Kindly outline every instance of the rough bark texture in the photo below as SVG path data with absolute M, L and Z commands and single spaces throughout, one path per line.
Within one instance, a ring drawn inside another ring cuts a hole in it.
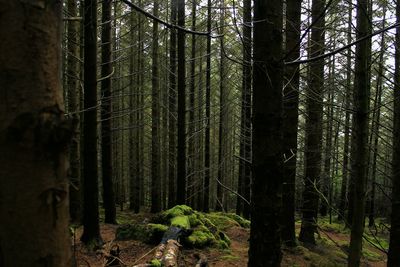
M 258 21 L 254 25 L 254 39 L 253 46 L 254 56 L 253 79 L 253 141 L 252 145 L 253 175 L 251 206 L 251 226 L 249 256 L 248 266 L 252 267 L 271 266 L 280 266 L 282 257 L 279 226 L 280 221 L 282 173 L 283 161 L 282 144 L 282 99 L 283 65 L 282 40 L 283 8 L 281 0 L 263 0 L 254 2 L 254 21 Z
M 75 223 L 80 223 L 82 214 L 81 199 L 80 151 L 80 116 L 79 112 L 80 108 L 79 71 L 78 63 L 79 53 L 79 29 L 77 21 L 68 21 L 68 46 L 67 69 L 68 103 L 68 109 L 69 117 L 74 121 L 74 131 L 73 138 L 71 143 L 69 156 L 70 160 L 70 166 L 68 174 L 71 185 L 70 186 L 70 220 Z M 77 5 L 76 0 L 68 0 L 68 15 L 71 17 L 77 17 Z
M 351 229 L 350 247 L 349 251 L 348 266 L 355 267 L 360 265 L 360 259 L 361 255 L 364 226 L 365 204 L 365 190 L 367 178 L 368 140 L 369 99 L 370 92 L 368 84 L 368 46 L 369 42 L 361 42 L 356 45 L 355 73 L 354 82 L 354 109 L 351 156 L 352 161 L 351 164 L 351 181 L 354 185 L 353 214 Z M 368 17 L 366 13 L 368 0 L 357 0 L 357 39 L 364 37 L 368 34 Z
M 72 129 L 64 118 L 61 84 L 61 29 L 62 5 L 61 1 L 9 1 L 1 0 L 0 5 L 0 52 L 0 204 L 0 266 L 8 267 L 21 266 L 31 266 L 68 267 L 72 264 L 71 260 L 70 241 L 68 229 L 68 200 L 67 157 L 66 148 L 72 136 Z
M 297 151 L 298 112 L 299 100 L 299 90 L 300 74 L 298 65 L 286 66 L 285 73 L 285 84 L 283 106 L 283 138 L 285 141 L 283 144 L 283 151 L 285 158 L 283 173 L 282 204 L 283 202 L 282 213 L 282 227 L 281 231 L 283 243 L 290 246 L 296 245 L 295 226 L 295 187 L 296 173 Z M 298 43 L 300 39 L 300 24 L 301 0 L 291 0 L 287 2 L 286 17 L 286 23 L 287 27 L 286 32 L 286 61 L 292 61 L 300 57 L 300 47 Z
M 102 3 L 102 44 L 101 59 L 102 57 L 101 74 L 102 78 L 104 78 L 101 82 L 101 129 L 102 127 L 101 135 L 102 169 L 103 195 L 103 203 L 105 210 L 105 223 L 109 223 L 116 224 L 116 214 L 115 199 L 113 181 L 112 148 L 111 119 L 112 109 L 111 105 L 112 101 L 111 92 L 112 85 L 111 80 L 112 69 L 111 22 L 111 8 L 112 0 L 104 0 Z
M 98 192 L 97 141 L 97 51 L 97 1 L 93 0 L 84 1 L 84 35 L 85 39 L 84 44 L 84 120 L 83 157 L 84 164 L 83 177 L 83 221 L 84 231 L 81 240 L 86 244 L 101 243 L 99 224 L 98 197 Z
M 392 194 L 392 207 L 391 222 L 390 241 L 387 267 L 400 267 L 400 191 L 400 138 L 399 140 L 400 132 L 400 28 L 396 28 L 395 63 L 395 70 L 394 109 L 394 121 L 393 144 L 392 174 L 392 181 L 393 185 Z M 397 22 L 400 22 L 400 4 L 399 1 L 396 5 Z
M 151 212 L 155 213 L 161 211 L 162 207 L 161 195 L 161 176 L 160 169 L 161 165 L 160 146 L 160 138 L 159 134 L 160 120 L 160 97 L 159 74 L 159 67 L 158 52 L 159 54 L 158 23 L 155 21 L 153 21 L 152 52 L 152 121 L 151 144 L 152 142 L 151 151 Z M 158 0 L 154 1 L 153 14 L 156 16 L 158 16 L 159 7 Z
M 324 60 L 318 60 L 309 63 L 308 83 L 309 83 L 306 94 L 307 98 L 307 112 L 305 129 L 305 166 L 303 199 L 302 218 L 302 222 L 299 240 L 306 243 L 315 244 L 314 234 L 316 230 L 319 196 L 315 189 L 319 184 L 321 172 L 321 157 L 322 135 L 323 94 L 324 78 Z M 325 0 L 312 0 L 312 24 L 314 25 L 311 30 L 311 39 L 309 51 L 310 58 L 320 55 L 324 53 L 324 27 L 325 23 L 324 6 Z
M 178 120 L 177 135 L 178 139 L 177 143 L 177 204 L 185 204 L 186 200 L 186 90 L 186 81 L 185 42 L 185 32 L 178 30 L 177 44 L 178 64 Z M 177 0 L 177 16 L 178 24 L 181 28 L 185 26 L 185 0 Z
M 252 91 L 251 82 L 252 78 L 251 57 L 252 50 L 251 43 L 252 40 L 250 23 L 252 18 L 251 9 L 251 0 L 245 0 L 243 4 L 243 21 L 245 22 L 243 25 L 243 72 L 242 83 L 241 116 L 240 139 L 240 154 L 239 167 L 238 190 L 239 194 L 243 196 L 245 199 L 250 200 L 251 167 L 251 110 L 252 102 L 251 95 Z M 236 213 L 248 219 L 250 218 L 250 207 L 239 197 L 237 197 L 237 202 Z

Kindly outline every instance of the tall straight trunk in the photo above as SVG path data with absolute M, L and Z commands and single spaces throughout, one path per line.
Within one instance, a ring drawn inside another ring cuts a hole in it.
M 283 18 L 283 3 L 279 0 L 264 0 L 262 1 L 254 1 L 254 25 L 254 34 L 253 49 L 254 53 L 253 84 L 253 141 L 252 146 L 253 174 L 251 205 L 251 228 L 248 266 L 252 267 L 271 266 L 279 266 L 282 258 L 280 232 L 281 193 L 283 160 L 282 145 L 282 96 L 283 74 L 282 30 Z
M 129 123 L 130 127 L 129 132 L 129 160 L 130 158 L 129 167 L 129 209 L 135 211 L 138 206 L 139 198 L 138 200 L 139 195 L 135 192 L 138 185 L 137 181 L 136 172 L 137 164 L 138 160 L 137 155 L 137 146 L 138 140 L 137 129 L 138 129 L 137 125 L 138 123 L 136 119 L 137 111 L 137 98 L 138 98 L 136 85 L 138 74 L 134 75 L 135 70 L 135 62 L 138 56 L 135 53 L 133 44 L 137 44 L 136 36 L 136 32 L 134 29 L 136 22 L 136 17 L 133 9 L 131 9 L 130 18 L 130 41 L 131 45 L 130 52 L 129 71 L 130 75 L 129 80 L 130 86 L 129 107 L 130 111 L 129 118 Z
M 177 204 L 186 204 L 186 86 L 185 82 L 186 76 L 185 47 L 185 32 L 181 30 L 178 30 L 177 39 L 177 50 L 178 72 L 177 70 L 178 78 L 178 116 L 177 121 L 178 119 L 177 135 L 178 139 L 177 144 Z M 185 26 L 185 0 L 177 0 L 177 18 L 178 26 L 183 27 Z
M 396 28 L 395 43 L 395 69 L 394 80 L 395 78 L 394 87 L 394 107 L 393 130 L 393 147 L 392 170 L 392 208 L 391 221 L 390 240 L 387 267 L 400 267 L 400 190 L 400 138 L 399 140 L 400 132 L 400 28 Z M 400 23 L 400 3 L 396 2 L 396 13 L 397 23 Z
M 111 117 L 112 111 L 111 105 L 112 101 L 112 97 L 111 90 L 112 86 L 111 82 L 112 64 L 111 20 L 111 8 L 112 0 L 103 0 L 102 5 L 102 31 L 101 42 L 102 40 L 101 53 L 102 62 L 101 69 L 101 75 L 103 79 L 101 82 L 101 121 L 101 133 L 102 171 L 103 193 L 103 203 L 105 211 L 105 218 L 104 222 L 114 224 L 116 223 L 116 215 L 115 200 L 113 180 L 112 151 Z
M 220 41 L 220 55 L 219 74 L 220 78 L 219 113 L 219 124 L 218 147 L 218 178 L 216 199 L 216 203 L 215 210 L 217 211 L 226 210 L 225 201 L 225 195 L 221 184 L 225 184 L 225 170 L 227 159 L 227 119 L 227 109 L 226 76 L 225 57 L 223 53 L 224 45 L 224 27 L 225 5 L 224 0 L 220 0 L 220 30 L 219 34 L 221 34 Z
M 211 37 L 207 35 L 207 44 L 206 53 L 207 57 L 206 64 L 206 87 L 205 110 L 205 115 L 206 123 L 205 128 L 204 161 L 204 197 L 203 212 L 209 212 L 210 192 L 210 122 L 211 116 L 210 118 L 211 98 L 211 55 L 210 57 L 211 51 Z M 207 5 L 207 31 L 210 32 L 211 30 L 211 4 L 212 6 L 211 0 L 208 0 Z
M 81 183 L 80 166 L 80 118 L 79 111 L 80 107 L 79 72 L 79 66 L 77 60 L 80 56 L 79 53 L 79 28 L 76 21 L 68 21 L 68 47 L 67 70 L 68 78 L 67 76 L 68 96 L 68 111 L 74 123 L 74 131 L 73 138 L 71 143 L 69 156 L 70 160 L 69 176 L 70 184 L 70 200 L 69 204 L 70 210 L 70 218 L 72 223 L 80 223 L 82 214 L 81 198 L 80 187 Z M 67 2 L 68 14 L 71 17 L 76 17 L 78 14 L 76 0 L 70 0 Z
M 177 62 L 176 55 L 176 50 L 177 46 L 176 41 L 177 37 L 175 29 L 170 29 L 170 50 L 169 83 L 169 99 L 168 103 L 169 109 L 169 148 L 168 146 L 169 154 L 168 183 L 168 207 L 171 208 L 176 204 L 176 137 L 176 77 L 177 75 L 176 70 L 177 70 L 176 66 Z M 177 0 L 171 0 L 171 23 L 175 24 L 177 16 Z
M 33 266 L 66 267 L 72 265 L 68 224 L 68 207 L 67 148 L 72 134 L 69 124 L 64 117 L 61 77 L 61 55 L 62 5 L 61 1 L 52 1 L 42 5 L 42 2 L 0 1 L 0 33 L 1 37 L 0 48 L 0 167 L 0 217 L 0 266 Z
M 160 120 L 160 106 L 159 65 L 159 61 L 158 57 L 159 49 L 159 41 L 158 34 L 159 30 L 157 21 L 153 21 L 152 50 L 152 127 L 151 140 L 152 144 L 151 149 L 151 212 L 155 213 L 161 211 L 162 207 L 161 192 L 161 177 L 160 168 L 161 164 L 160 149 L 160 138 L 159 134 Z M 154 16 L 158 17 L 159 9 L 159 5 L 158 0 L 155 0 L 154 3 L 153 12 Z
M 140 206 L 145 204 L 144 167 L 144 138 L 145 140 L 144 131 L 144 77 L 144 66 L 145 62 L 144 57 L 144 21 L 143 16 L 139 15 L 138 18 L 138 37 L 137 44 L 138 42 L 137 71 L 138 75 L 137 84 L 137 106 L 136 106 L 138 110 L 137 115 L 138 128 L 137 135 L 138 133 L 137 152 L 137 159 L 138 159 L 136 168 L 137 172 L 136 176 L 137 178 L 137 184 L 135 192 L 139 200 L 137 205 L 135 208 L 135 212 L 139 212 Z M 139 0 L 138 3 L 141 8 L 142 6 L 142 0 Z
M 243 39 L 242 56 L 243 60 L 242 81 L 241 109 L 240 136 L 240 157 L 239 166 L 238 189 L 239 194 L 243 196 L 245 199 L 250 200 L 251 167 L 251 105 L 252 107 L 251 90 L 252 71 L 251 64 L 251 50 L 252 52 L 251 42 L 252 38 L 250 25 L 252 17 L 251 12 L 251 0 L 244 0 L 243 5 Z M 250 217 L 250 207 L 239 197 L 237 197 L 236 212 L 249 220 Z
M 318 186 L 321 173 L 321 158 L 322 136 L 323 95 L 324 77 L 324 60 L 318 60 L 309 63 L 308 86 L 306 94 L 307 98 L 307 112 L 305 130 L 305 165 L 303 201 L 302 216 L 302 222 L 299 240 L 306 243 L 315 244 L 315 239 L 314 234 L 316 231 L 319 197 L 314 186 Z M 324 35 L 325 19 L 324 8 L 325 0 L 312 0 L 312 20 L 311 39 L 309 51 L 310 58 L 320 55 L 324 53 Z
M 370 136 L 370 148 L 373 150 L 369 153 L 369 157 L 371 157 L 372 161 L 368 161 L 372 164 L 370 175 L 371 187 L 371 191 L 368 202 L 369 205 L 368 208 L 369 227 L 373 227 L 375 224 L 375 206 L 376 184 L 377 162 L 379 136 L 381 109 L 384 69 L 385 38 L 385 33 L 382 33 L 381 38 L 381 45 L 378 66 L 376 84 L 375 98 L 373 110 L 373 114 L 371 131 Z M 382 28 L 385 28 L 386 12 L 386 4 L 383 7 L 383 13 Z
M 327 216 L 331 203 L 325 201 L 330 199 L 330 191 L 332 179 L 331 178 L 331 165 L 333 152 L 332 149 L 333 127 L 333 116 L 334 92 L 333 88 L 334 84 L 335 70 L 334 71 L 335 63 L 335 55 L 330 62 L 329 67 L 329 79 L 330 83 L 328 89 L 327 87 L 328 92 L 326 112 L 326 120 L 327 128 L 325 134 L 325 152 L 324 165 L 322 177 L 322 186 L 321 191 L 325 198 L 321 203 L 320 212 L 321 216 Z
M 93 0 L 84 1 L 84 92 L 84 125 L 83 129 L 84 133 L 83 144 L 83 160 L 84 164 L 83 173 L 83 222 L 84 230 L 80 241 L 86 244 L 97 244 L 102 243 L 99 226 L 98 194 L 98 170 L 97 161 L 98 157 L 97 144 L 97 70 L 97 1 Z
M 345 218 L 345 213 L 347 205 L 347 198 L 348 176 L 349 153 L 350 129 L 350 118 L 351 114 L 350 110 L 351 90 L 351 75 L 352 71 L 351 64 L 351 48 L 349 48 L 347 52 L 346 73 L 346 83 L 345 106 L 345 111 L 344 134 L 343 162 L 342 167 L 342 176 L 340 196 L 340 200 L 338 210 L 338 220 L 342 222 Z M 347 42 L 350 43 L 352 39 L 351 37 L 352 17 L 352 12 L 353 8 L 351 3 L 349 3 L 348 10 L 348 17 L 347 24 L 348 22 Z
M 190 67 L 189 102 L 189 120 L 188 131 L 189 135 L 188 142 L 188 193 L 190 206 L 194 206 L 195 197 L 198 193 L 196 191 L 197 175 L 195 172 L 195 163 L 196 159 L 195 144 L 195 93 L 196 54 L 196 35 L 192 34 L 191 37 L 191 58 Z M 194 32 L 196 29 L 196 14 L 197 0 L 192 1 L 191 27 Z
M 368 84 L 368 72 L 369 68 L 368 63 L 368 42 L 361 42 L 356 45 L 355 73 L 354 82 L 354 110 L 351 155 L 352 160 L 351 165 L 351 181 L 354 185 L 353 214 L 351 230 L 350 247 L 349 251 L 348 266 L 359 266 L 362 247 L 362 242 L 364 227 L 365 203 L 365 190 L 367 178 L 366 176 L 368 163 L 367 158 L 368 151 L 367 147 L 368 143 L 368 130 L 369 100 L 370 90 Z M 368 34 L 368 15 L 366 12 L 368 4 L 368 0 L 357 0 L 357 39 L 364 37 Z
M 283 152 L 286 159 L 283 168 L 282 213 L 282 225 L 281 234 L 284 244 L 291 246 L 296 246 L 295 225 L 295 187 L 296 173 L 297 151 L 298 114 L 299 98 L 299 92 L 300 74 L 298 65 L 286 66 L 284 76 L 286 87 L 285 85 L 283 104 L 283 138 L 285 141 L 283 144 Z M 288 0 L 286 8 L 286 60 L 291 61 L 296 60 L 300 55 L 300 47 L 298 43 L 300 39 L 300 30 L 301 22 L 300 17 L 302 0 Z

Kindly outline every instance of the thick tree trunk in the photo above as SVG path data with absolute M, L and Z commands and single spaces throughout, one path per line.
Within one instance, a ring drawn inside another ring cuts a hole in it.
M 400 132 L 400 28 L 396 28 L 395 44 L 395 73 L 394 77 L 395 81 L 394 94 L 394 102 L 393 147 L 392 170 L 392 181 L 393 185 L 392 194 L 392 209 L 391 220 L 390 241 L 387 267 L 400 267 L 400 191 L 400 138 L 399 140 Z M 400 3 L 397 1 L 396 8 L 396 12 L 397 22 L 400 22 Z
M 279 226 L 280 222 L 282 173 L 283 162 L 282 143 L 282 93 L 283 71 L 282 35 L 283 13 L 283 3 L 279 0 L 264 0 L 262 1 L 254 1 L 254 21 L 258 22 L 254 24 L 254 40 L 253 45 L 254 57 L 253 80 L 253 135 L 252 152 L 253 176 L 251 206 L 251 226 L 249 256 L 248 266 L 252 267 L 271 266 L 279 266 L 282 258 Z
M 282 226 L 281 233 L 284 244 L 291 246 L 296 246 L 295 225 L 295 187 L 296 173 L 297 151 L 298 114 L 299 98 L 299 90 L 300 74 L 298 65 L 292 65 L 285 68 L 285 86 L 283 104 L 283 138 L 285 141 L 283 144 L 283 150 L 285 161 L 283 171 L 283 176 L 282 201 L 283 205 L 282 210 Z M 300 47 L 298 43 L 300 39 L 300 26 L 301 0 L 291 0 L 287 2 L 286 17 L 286 61 L 292 61 L 300 57 Z
M 319 196 L 315 189 L 319 184 L 321 172 L 322 129 L 323 99 L 324 73 L 324 60 L 318 60 L 308 63 L 310 64 L 308 76 L 309 81 L 309 85 L 307 89 L 307 109 L 305 137 L 305 165 L 303 201 L 303 206 L 302 210 L 303 216 L 299 240 L 306 243 L 315 244 L 315 239 L 314 234 L 317 230 L 316 227 L 318 210 Z M 312 23 L 310 48 L 309 49 L 311 58 L 320 55 L 324 53 L 324 33 L 325 21 L 324 8 L 325 0 L 312 0 Z
M 97 62 L 97 1 L 93 0 L 88 0 L 84 2 L 84 40 L 84 108 L 84 121 L 83 160 L 84 164 L 83 177 L 83 221 L 84 231 L 81 240 L 86 244 L 101 243 L 99 224 L 98 197 L 98 174 L 97 157 L 98 153 L 97 148 Z
M 186 83 L 186 78 L 185 45 L 185 34 L 182 30 L 178 30 L 177 41 L 178 67 L 178 120 L 177 135 L 178 139 L 177 150 L 177 204 L 186 204 Z M 177 16 L 178 24 L 181 28 L 185 26 L 185 0 L 177 0 Z
M 112 108 L 111 106 L 112 100 L 111 87 L 112 89 L 111 79 L 111 75 L 113 71 L 112 64 L 111 19 L 111 8 L 112 0 L 103 0 L 102 5 L 102 49 L 101 54 L 102 60 L 101 71 L 101 75 L 103 79 L 101 82 L 101 122 L 101 126 L 102 130 L 101 133 L 102 171 L 103 195 L 103 203 L 105 211 L 105 223 L 116 224 L 116 212 L 113 179 L 112 150 L 111 116 L 112 112 Z
M 160 138 L 159 134 L 160 120 L 160 101 L 159 70 L 159 66 L 158 52 L 159 54 L 158 22 L 153 21 L 152 52 L 152 120 L 151 143 L 152 143 L 151 150 L 151 212 L 155 213 L 161 211 L 162 207 L 161 192 L 161 179 L 160 168 L 161 164 L 160 149 Z M 158 0 L 154 0 L 153 14 L 158 17 L 159 9 L 159 5 Z
M 68 108 L 69 117 L 73 120 L 75 127 L 69 155 L 70 160 L 69 177 L 71 185 L 70 186 L 70 216 L 71 222 L 80 223 L 82 215 L 81 213 L 82 209 L 81 193 L 80 189 L 81 185 L 80 162 L 80 118 L 79 109 L 80 111 L 79 69 L 78 58 L 80 57 L 79 52 L 79 46 L 80 42 L 79 38 L 79 29 L 77 21 L 68 21 L 68 54 L 67 61 Z M 76 0 L 69 0 L 67 5 L 68 9 L 68 15 L 71 17 L 76 17 L 78 13 Z
M 64 117 L 61 83 L 61 53 L 62 5 L 61 1 L 42 2 L 38 1 L 2 1 L 0 3 L 0 34 L 1 38 L 0 45 L 0 197 L 0 266 L 8 267 L 21 266 L 34 266 L 67 267 L 71 266 L 70 237 L 68 231 L 68 201 L 67 156 L 66 148 L 72 136 L 72 129 Z
M 367 178 L 368 138 L 369 101 L 370 90 L 368 84 L 368 68 L 368 42 L 361 42 L 356 45 L 355 75 L 354 80 L 354 110 L 351 153 L 352 163 L 351 182 L 354 186 L 353 213 L 351 232 L 348 266 L 355 267 L 360 265 L 360 259 L 361 255 L 364 226 L 365 204 L 365 189 Z M 366 12 L 368 0 L 357 0 L 357 39 L 364 37 L 368 34 L 368 16 Z

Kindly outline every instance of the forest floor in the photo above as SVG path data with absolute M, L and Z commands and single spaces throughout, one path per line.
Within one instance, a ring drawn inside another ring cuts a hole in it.
M 319 225 L 319 234 L 317 238 L 317 245 L 313 247 L 305 247 L 301 243 L 295 248 L 283 248 L 283 257 L 282 266 L 303 267 L 313 266 L 318 267 L 348 266 L 346 263 L 349 239 L 349 230 L 345 228 L 342 224 L 334 223 L 330 224 L 326 219 L 321 219 Z M 105 255 L 114 246 L 118 246 L 120 250 L 120 258 L 125 265 L 130 267 L 141 263 L 145 263 L 152 259 L 154 252 L 155 246 L 132 240 L 126 241 L 115 241 L 115 233 L 119 225 L 101 224 L 101 235 L 105 244 L 102 250 L 90 251 L 78 240 L 82 233 L 82 227 L 74 228 L 73 235 L 74 252 L 78 267 L 104 267 L 106 262 Z M 223 230 L 231 241 L 230 249 L 218 249 L 214 248 L 198 249 L 190 249 L 182 248 L 180 255 L 180 266 L 195 266 L 196 260 L 198 256 L 206 256 L 209 266 L 217 267 L 232 266 L 243 267 L 247 266 L 249 230 L 235 225 Z M 369 241 L 364 243 L 362 266 L 380 267 L 386 266 L 386 255 L 384 252 L 388 247 L 387 234 L 384 229 L 380 229 L 375 236 L 369 228 L 365 228 L 367 233 L 365 236 Z M 135 222 L 146 222 L 154 215 L 148 214 L 135 214 L 128 212 L 120 212 L 118 216 L 118 224 L 125 224 Z M 300 223 L 296 223 L 296 230 L 299 231 Z

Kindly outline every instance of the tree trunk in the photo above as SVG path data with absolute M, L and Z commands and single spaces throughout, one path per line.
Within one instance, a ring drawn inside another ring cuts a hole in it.
M 68 21 L 68 56 L 67 60 L 68 100 L 68 109 L 69 117 L 73 120 L 75 127 L 72 141 L 70 147 L 69 159 L 70 157 L 69 179 L 71 184 L 69 188 L 70 190 L 70 200 L 69 204 L 70 210 L 70 218 L 72 223 L 80 223 L 82 215 L 81 191 L 80 190 L 81 185 L 80 164 L 80 120 L 79 109 L 80 111 L 79 69 L 78 58 L 80 57 L 79 52 L 79 47 L 80 41 L 78 37 L 80 33 L 78 25 L 76 21 Z M 71 17 L 76 17 L 78 13 L 76 0 L 68 0 L 68 15 Z
M 169 86 L 169 103 L 168 101 L 169 109 L 169 160 L 168 183 L 168 207 L 171 208 L 176 205 L 176 158 L 177 160 L 176 151 L 176 75 L 177 77 L 176 69 L 177 71 L 176 65 L 177 61 L 176 56 L 176 50 L 177 46 L 176 41 L 177 37 L 175 29 L 171 29 L 170 34 L 170 47 Z M 171 0 L 171 23 L 175 24 L 177 15 L 177 0 Z
M 186 86 L 185 81 L 186 77 L 185 46 L 185 32 L 181 30 L 178 30 L 177 41 L 178 65 L 178 120 L 177 135 L 178 139 L 177 150 L 177 204 L 186 204 Z M 181 28 L 185 26 L 185 0 L 177 0 L 177 16 L 178 24 Z
M 308 75 L 309 83 L 306 94 L 307 98 L 307 112 L 305 129 L 305 165 L 303 201 L 302 214 L 303 212 L 302 222 L 299 240 L 306 243 L 315 244 L 315 239 L 314 234 L 317 230 L 316 228 L 318 209 L 319 196 L 315 189 L 319 184 L 321 172 L 321 157 L 322 135 L 323 93 L 324 79 L 324 60 L 318 60 L 309 63 L 309 71 Z M 309 51 L 310 58 L 320 55 L 324 53 L 324 33 L 325 21 L 324 8 L 325 0 L 312 0 L 312 20 L 311 39 Z
M 101 54 L 102 58 L 101 75 L 103 79 L 101 82 L 101 106 L 102 104 L 101 113 L 101 125 L 102 129 L 101 133 L 102 171 L 103 193 L 103 203 L 105 211 L 105 218 L 104 222 L 114 224 L 116 223 L 116 212 L 113 180 L 112 151 L 112 144 L 111 121 L 112 108 L 111 106 L 112 100 L 111 87 L 112 89 L 111 79 L 111 75 L 113 71 L 112 62 L 111 30 L 111 8 L 112 0 L 104 0 L 102 3 L 102 49 Z
M 399 140 L 400 132 L 400 28 L 396 28 L 395 43 L 395 69 L 394 80 L 395 78 L 394 87 L 394 107 L 393 130 L 393 147 L 392 170 L 392 208 L 391 221 L 390 240 L 387 267 L 400 267 L 400 190 L 400 138 Z M 400 3 L 396 2 L 396 13 L 397 23 L 400 23 Z
M 160 138 L 159 134 L 160 120 L 160 101 L 159 70 L 158 49 L 159 51 L 158 25 L 158 21 L 153 21 L 152 52 L 152 120 L 151 143 L 152 143 L 151 150 L 151 212 L 155 213 L 161 211 L 162 208 L 161 204 L 161 190 L 160 157 Z M 159 9 L 159 5 L 158 0 L 155 0 L 154 3 L 153 12 L 154 16 L 158 17 Z
M 366 174 L 368 162 L 367 163 L 368 128 L 369 106 L 369 100 L 370 90 L 368 84 L 368 72 L 369 68 L 368 63 L 368 42 L 361 42 L 356 45 L 355 75 L 354 80 L 354 110 L 352 138 L 352 150 L 351 181 L 354 185 L 353 215 L 352 222 L 348 266 L 355 267 L 360 265 L 360 261 L 362 246 L 362 242 L 364 227 L 365 203 L 365 198 Z M 368 0 L 357 0 L 357 39 L 364 37 L 368 34 L 368 14 L 366 14 Z
M 282 147 L 282 93 L 283 71 L 282 35 L 283 13 L 283 2 L 278 0 L 254 1 L 254 21 L 258 21 L 254 25 L 254 38 L 253 47 L 254 51 L 253 98 L 253 141 L 252 145 L 253 175 L 251 206 L 251 226 L 249 256 L 248 266 L 252 267 L 271 266 L 280 266 L 282 257 L 279 226 L 280 222 L 282 175 L 283 162 Z
M 61 55 L 62 5 L 60 1 L 52 1 L 47 3 L 27 1 L 1 1 L 0 34 L 2 38 L 0 45 L 0 175 L 0 266 L 8 267 L 17 266 L 33 266 L 66 267 L 71 265 L 70 237 L 68 231 L 68 207 L 67 148 L 72 136 L 72 129 L 64 117 L 61 77 Z
M 83 178 L 83 221 L 84 231 L 81 239 L 84 244 L 98 244 L 102 242 L 100 235 L 99 222 L 98 197 L 99 195 L 98 191 L 97 144 L 97 2 L 94 0 L 88 0 L 84 2 L 84 67 L 84 128 L 83 163 L 84 161 Z
M 207 57 L 206 64 L 206 83 L 205 112 L 205 118 L 206 122 L 205 129 L 204 162 L 204 197 L 203 212 L 209 212 L 210 192 L 210 124 L 211 116 L 210 118 L 211 98 L 211 37 L 207 35 L 207 44 L 206 53 Z M 212 6 L 211 0 L 208 0 L 207 5 L 207 31 L 210 32 L 211 30 L 211 4 Z
M 282 215 L 282 225 L 281 234 L 284 244 L 291 246 L 296 246 L 295 225 L 295 189 L 297 154 L 298 111 L 299 101 L 299 90 L 300 74 L 298 65 L 292 65 L 285 68 L 285 85 L 283 104 L 283 138 L 285 141 L 283 144 L 283 150 L 285 161 L 283 171 L 283 185 L 282 196 L 283 200 Z M 300 47 L 298 43 L 300 39 L 300 26 L 301 0 L 291 0 L 287 2 L 286 17 L 286 60 L 291 61 L 296 60 L 300 55 Z

